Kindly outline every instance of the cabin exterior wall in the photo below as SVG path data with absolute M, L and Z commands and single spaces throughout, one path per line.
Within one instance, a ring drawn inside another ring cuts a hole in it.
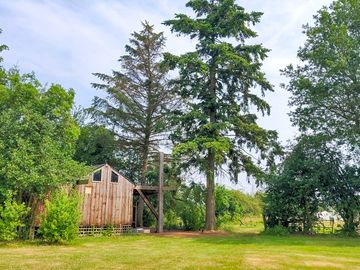
M 133 217 L 133 195 L 134 185 L 120 174 L 119 174 L 108 165 L 104 165 L 89 176 L 88 184 L 82 184 L 77 186 L 77 190 L 78 190 L 83 199 L 81 207 L 82 217 L 81 222 L 81 226 L 89 226 L 102 227 L 108 225 L 112 225 L 116 226 L 121 225 L 131 225 Z M 93 182 L 93 174 L 101 169 L 101 181 Z M 116 173 L 118 176 L 118 182 L 111 182 L 112 173 Z

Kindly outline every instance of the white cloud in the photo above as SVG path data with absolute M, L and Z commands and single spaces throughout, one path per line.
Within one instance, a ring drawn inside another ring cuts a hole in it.
M 97 72 L 109 73 L 113 69 L 118 69 L 117 60 L 124 51 L 124 46 L 128 41 L 130 33 L 141 28 L 140 22 L 146 20 L 155 25 L 157 31 L 163 31 L 167 37 L 167 50 L 175 54 L 179 54 L 194 49 L 194 42 L 185 37 L 176 37 L 162 22 L 167 19 L 173 18 L 174 13 L 189 12 L 185 7 L 186 0 L 137 0 L 133 1 L 97 0 L 70 1 L 62 0 L 14 0 L 10 1 L 0 1 L 0 26 L 4 31 L 0 37 L 1 43 L 9 45 L 11 50 L 4 54 L 7 65 L 17 65 L 24 71 L 35 71 L 43 82 L 49 82 L 60 83 L 66 87 L 73 87 L 77 92 L 76 102 L 87 107 L 95 94 L 99 94 L 90 85 L 95 79 L 90 73 Z M 321 6 L 329 4 L 332 0 L 274 0 L 270 1 L 258 0 L 249 1 L 245 0 L 238 0 L 239 4 L 244 6 L 248 11 L 252 10 L 264 12 L 261 22 L 255 26 L 259 36 L 251 42 L 261 43 L 271 51 L 263 67 L 269 80 L 275 86 L 276 92 L 266 96 L 272 107 L 272 115 L 260 120 L 266 128 L 278 130 L 283 141 L 287 140 L 294 135 L 295 129 L 291 127 L 287 114 L 290 110 L 287 106 L 288 93 L 279 88 L 279 83 L 287 79 L 280 77 L 279 69 L 284 67 L 290 63 L 296 62 L 296 52 L 298 48 L 304 41 L 301 26 L 306 23 L 312 21 L 312 16 Z
M 10 45 L 11 49 L 6 58 L 7 63 L 18 65 L 24 71 L 35 71 L 42 80 L 60 83 L 67 87 L 74 87 L 77 91 L 77 102 L 86 106 L 90 104 L 92 97 L 97 93 L 89 86 L 95 79 L 90 73 L 97 72 L 109 73 L 113 69 L 118 68 L 117 61 L 120 55 L 124 53 L 124 46 L 130 37 L 130 33 L 141 29 L 141 21 L 147 20 L 154 25 L 158 31 L 164 31 L 168 39 L 168 50 L 174 53 L 180 53 L 193 48 L 193 44 L 187 38 L 177 38 L 161 23 L 168 17 L 163 13 L 168 13 L 169 18 L 176 12 L 175 5 L 171 5 L 170 1 L 150 2 L 145 6 L 138 2 L 100 1 L 91 1 L 77 2 L 71 5 L 66 1 L 37 1 L 16 0 L 0 2 L 0 25 L 5 31 L 1 38 L 5 37 L 4 43 Z

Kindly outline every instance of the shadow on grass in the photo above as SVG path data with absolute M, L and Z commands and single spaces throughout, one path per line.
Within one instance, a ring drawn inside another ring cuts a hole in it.
M 22 240 L 4 241 L 0 241 L 0 248 L 6 247 L 29 246 L 72 246 L 74 243 L 74 241 L 70 241 L 64 242 L 66 241 L 56 242 L 48 242 L 41 240 L 38 239 L 34 240 Z
M 315 235 L 293 234 L 282 236 L 267 235 L 262 233 L 261 234 L 245 233 L 229 233 L 228 235 L 224 235 L 220 236 L 216 235 L 213 236 L 204 234 L 204 235 L 200 237 L 194 238 L 194 241 L 202 243 L 212 244 L 227 245 L 246 245 L 269 246 L 300 246 L 335 247 L 360 247 L 360 237 L 352 237 L 340 235 Z
M 133 234 L 129 234 L 118 236 L 92 236 L 80 237 L 71 242 L 51 243 L 40 240 L 35 240 L 0 242 L 0 248 L 12 248 L 28 246 L 28 247 L 51 246 L 66 246 L 73 247 L 85 245 L 89 243 L 96 244 L 100 244 L 114 241 L 121 241 L 130 242 L 152 238 L 155 240 L 161 238 L 170 240 L 173 239 L 188 239 L 197 243 L 201 243 L 215 245 L 255 245 L 261 247 L 291 246 L 322 247 L 353 247 L 360 248 L 360 237 L 352 237 L 340 235 L 331 235 L 327 234 L 323 235 L 313 235 L 293 234 L 282 236 L 268 235 L 261 233 L 238 232 L 234 233 L 217 232 L 213 233 L 185 232 L 178 232 L 174 234 L 170 231 L 170 233 L 145 235 Z

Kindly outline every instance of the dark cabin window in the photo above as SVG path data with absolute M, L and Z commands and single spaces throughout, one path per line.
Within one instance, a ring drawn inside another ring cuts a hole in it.
M 99 170 L 94 173 L 93 174 L 93 181 L 96 182 L 100 182 L 101 180 L 101 174 L 102 176 L 101 170 Z
M 119 178 L 118 174 L 113 171 L 112 170 L 111 177 L 111 182 L 116 183 L 118 183 L 118 178 Z

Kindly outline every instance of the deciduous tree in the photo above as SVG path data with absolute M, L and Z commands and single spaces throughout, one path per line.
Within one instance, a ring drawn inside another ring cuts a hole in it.
M 75 144 L 79 134 L 79 129 L 71 114 L 75 94 L 73 90 L 66 90 L 59 85 L 52 85 L 48 88 L 42 86 L 33 74 L 20 74 L 18 70 L 12 69 L 5 72 L 0 82 L 0 176 L 0 201 L 2 195 L 12 191 L 19 202 L 24 202 L 35 211 L 37 202 L 50 192 L 63 185 L 70 184 L 75 184 L 76 180 L 86 175 L 87 171 L 85 167 L 72 159 Z
M 323 7 L 314 17 L 314 23 L 305 25 L 304 29 L 307 39 L 303 47 L 298 50 L 299 66 L 290 65 L 282 73 L 291 80 L 285 87 L 292 95 L 289 103 L 294 109 L 291 115 L 294 125 L 298 125 L 302 131 L 312 131 L 316 133 L 324 133 L 331 136 L 335 139 L 341 141 L 345 140 L 353 147 L 359 148 L 360 142 L 360 76 L 359 72 L 360 58 L 360 2 L 356 0 L 336 0 L 328 7 Z
M 278 173 L 269 178 L 267 182 L 265 205 L 264 210 L 267 226 L 272 227 L 279 225 L 286 227 L 293 227 L 301 225 L 304 231 L 308 232 L 313 229 L 314 223 L 317 219 L 317 214 L 321 208 L 335 210 L 343 218 L 344 222 L 343 230 L 349 233 L 355 233 L 357 227 L 360 221 L 360 198 L 358 195 L 360 191 L 360 184 L 359 167 L 351 163 L 341 151 L 335 147 L 333 142 L 326 136 L 302 136 L 285 159 Z

